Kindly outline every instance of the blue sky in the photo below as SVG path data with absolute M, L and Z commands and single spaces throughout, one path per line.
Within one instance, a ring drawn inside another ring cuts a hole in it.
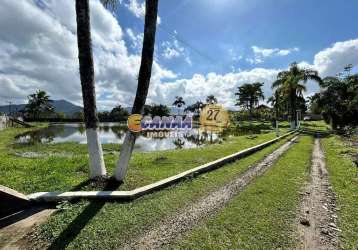
M 176 96 L 182 96 L 187 104 L 205 100 L 208 95 L 215 95 L 219 102 L 230 108 L 235 108 L 235 93 L 238 87 L 244 83 L 263 82 L 264 96 L 269 97 L 272 93 L 271 85 L 279 72 L 288 68 L 289 64 L 295 61 L 302 67 L 317 70 L 322 77 L 332 76 L 339 72 L 348 64 L 358 65 L 358 30 L 355 26 L 358 1 L 354 0 L 179 0 L 160 0 L 159 17 L 155 54 L 155 59 L 147 104 L 159 103 L 171 106 Z M 78 68 L 78 58 L 76 29 L 75 0 L 2 0 L 0 7 L 0 88 L 0 105 L 5 104 L 9 101 L 16 103 L 25 103 L 28 95 L 39 89 L 47 91 L 53 99 L 66 99 L 81 106 L 82 100 Z M 144 0 L 120 0 L 115 11 L 108 10 L 97 0 L 90 0 L 93 49 L 94 53 L 97 99 L 99 110 L 108 110 L 119 104 L 125 106 L 132 106 L 137 84 L 143 33 Z M 308 82 L 306 96 L 310 95 L 319 90 L 316 83 Z
M 181 0 L 179 1 L 160 1 L 160 8 L 159 13 L 161 20 L 157 35 L 157 42 L 169 40 L 176 36 L 181 46 L 188 50 L 193 65 L 189 65 L 181 58 L 169 60 L 159 56 L 160 62 L 165 66 L 180 73 L 185 77 L 189 77 L 195 73 L 206 74 L 210 72 L 224 73 L 232 71 L 232 66 L 236 69 L 246 70 L 259 66 L 248 62 L 244 59 L 253 57 L 252 45 L 264 48 L 278 48 L 282 49 L 299 48 L 299 52 L 294 52 L 287 56 L 276 56 L 268 58 L 258 65 L 262 67 L 269 68 L 283 68 L 293 61 L 299 62 L 304 61 L 311 63 L 315 54 L 321 50 L 330 46 L 335 42 L 358 38 L 358 29 L 353 28 L 357 15 L 358 1 L 346 1 L 332 0 L 322 1 L 302 0 L 298 1 L 290 0 L 200 0 L 193 1 Z M 143 21 L 130 13 L 124 6 L 120 4 L 120 8 L 116 12 L 116 16 L 122 26 L 131 28 L 137 32 L 141 32 L 143 28 Z M 233 60 L 233 55 L 244 57 L 240 60 Z M 175 29 L 178 34 L 174 34 Z

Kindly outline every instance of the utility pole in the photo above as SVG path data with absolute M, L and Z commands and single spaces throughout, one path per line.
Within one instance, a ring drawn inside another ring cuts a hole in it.
M 8 114 L 10 117 L 11 113 L 11 108 L 12 102 L 10 101 L 8 101 L 9 105 L 9 114 Z

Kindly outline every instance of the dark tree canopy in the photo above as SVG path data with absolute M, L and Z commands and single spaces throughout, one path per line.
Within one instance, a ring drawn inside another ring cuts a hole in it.
M 218 102 L 217 98 L 213 95 L 209 95 L 206 99 L 206 103 L 209 104 L 214 104 L 218 103 Z
M 277 80 L 273 83 L 272 88 L 279 92 L 281 97 L 285 100 L 287 100 L 287 109 L 291 119 L 295 121 L 296 110 L 302 105 L 298 103 L 300 97 L 303 97 L 303 92 L 307 91 L 305 85 L 309 80 L 317 82 L 321 87 L 322 83 L 322 79 L 319 76 L 317 71 L 314 70 L 302 68 L 295 62 L 290 65 L 289 70 L 280 72 L 277 77 Z
M 170 114 L 170 110 L 166 105 L 158 104 L 160 105 L 153 104 L 155 105 L 146 105 L 144 108 L 144 115 L 150 115 L 154 117 L 155 116 L 169 116 Z
M 323 80 L 323 84 L 324 89 L 320 92 L 311 97 L 311 108 L 313 104 L 316 112 L 321 112 L 326 122 L 330 123 L 334 129 L 342 129 L 346 126 L 358 126 L 358 74 L 353 75 L 349 75 L 349 74 L 342 78 L 336 77 L 328 77 Z
M 257 83 L 259 82 L 255 83 L 251 83 L 253 84 L 248 83 L 241 85 L 243 86 L 238 87 L 238 92 L 234 94 L 237 96 L 237 106 L 240 106 L 245 109 L 251 112 L 252 114 L 253 108 L 254 108 L 259 104 L 259 100 L 264 100 L 265 97 L 264 97 L 262 89 L 263 83 Z
M 183 98 L 184 97 L 176 96 L 175 100 L 172 105 L 176 106 L 176 107 L 180 108 L 186 104 Z
M 40 118 L 42 114 L 54 113 L 54 108 L 52 105 L 52 101 L 49 96 L 45 91 L 39 90 L 35 93 L 28 96 L 28 103 L 25 107 L 25 115 L 30 116 L 32 116 L 32 119 L 36 119 Z

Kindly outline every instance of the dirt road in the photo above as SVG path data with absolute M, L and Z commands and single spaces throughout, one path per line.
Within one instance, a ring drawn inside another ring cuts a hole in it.
M 337 249 L 339 245 L 338 235 L 340 231 L 337 227 L 337 220 L 335 199 L 328 177 L 328 173 L 325 164 L 324 154 L 321 148 L 320 141 L 319 139 L 315 139 L 314 148 L 312 155 L 312 163 L 310 173 L 310 181 L 305 190 L 298 224 L 300 236 L 300 244 L 297 249 L 310 249 L 314 250 L 325 249 Z
M 279 157 L 291 147 L 297 138 L 296 137 L 280 147 L 257 164 L 251 167 L 243 174 L 228 184 L 222 187 L 193 204 L 186 207 L 177 213 L 169 217 L 164 219 L 154 227 L 149 229 L 142 235 L 136 239 L 124 246 L 124 249 L 159 249 L 168 244 L 175 239 L 180 238 L 182 234 L 188 231 L 198 224 L 199 221 L 212 215 L 225 206 L 233 197 L 244 189 L 252 180 L 261 175 L 270 168 Z

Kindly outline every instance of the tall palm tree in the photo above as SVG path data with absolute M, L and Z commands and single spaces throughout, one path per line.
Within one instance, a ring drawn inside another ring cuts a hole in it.
M 303 69 L 298 66 L 296 62 L 295 62 L 290 65 L 289 70 L 280 72 L 277 77 L 277 80 L 272 84 L 272 88 L 279 90 L 283 96 L 281 97 L 287 98 L 288 102 L 288 110 L 291 122 L 291 128 L 293 129 L 297 127 L 297 119 L 295 119 L 296 115 L 297 105 L 297 100 L 299 96 L 303 96 L 303 92 L 306 92 L 306 87 L 305 85 L 309 79 L 318 82 L 319 85 L 322 85 L 323 81 L 319 76 L 317 71 L 309 69 Z
M 250 121 L 252 118 L 253 109 L 258 105 L 260 100 L 264 100 L 265 98 L 263 94 L 262 87 L 265 84 L 261 83 L 257 82 L 258 83 L 246 84 L 241 85 L 243 86 L 238 87 L 238 92 L 234 94 L 238 97 L 236 106 L 241 106 L 249 111 Z
M 150 83 L 153 61 L 155 42 L 156 29 L 157 25 L 158 3 L 159 0 L 145 0 L 145 6 L 146 10 L 145 15 L 144 33 L 142 53 L 140 69 L 139 71 L 138 84 L 136 95 L 132 110 L 132 114 L 142 114 L 144 110 L 144 107 L 146 100 Z M 116 167 L 115 172 L 115 178 L 119 181 L 123 181 L 126 174 L 136 139 L 136 134 L 130 131 L 126 133 L 125 139 L 121 148 L 119 160 Z
M 28 103 L 25 107 L 25 111 L 27 114 L 31 114 L 33 119 L 36 119 L 40 118 L 40 114 L 43 113 L 50 113 L 54 111 L 54 108 L 52 104 L 53 101 L 51 100 L 49 95 L 44 91 L 40 90 L 39 90 L 35 93 L 28 96 Z
M 80 77 L 82 89 L 82 93 L 84 108 L 84 116 L 86 128 L 87 143 L 88 147 L 90 163 L 90 178 L 100 177 L 106 175 L 106 170 L 103 157 L 102 147 L 99 139 L 98 130 L 98 121 L 96 103 L 95 85 L 94 76 L 94 67 L 91 41 L 90 18 L 90 11 L 89 0 L 76 0 L 76 10 L 77 30 L 78 46 L 80 73 Z
M 176 96 L 176 98 L 172 105 L 176 106 L 178 109 L 178 115 L 180 112 L 180 108 L 184 106 L 186 104 L 183 98 L 183 97 Z

